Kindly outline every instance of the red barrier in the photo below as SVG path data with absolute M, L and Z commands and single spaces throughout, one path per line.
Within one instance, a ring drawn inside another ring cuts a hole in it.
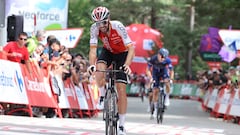
M 51 84 L 51 81 L 48 69 L 46 68 L 40 69 L 40 68 L 37 63 L 33 62 L 31 62 L 32 74 L 29 73 L 27 67 L 23 64 L 18 64 L 20 65 L 19 72 L 21 72 L 23 84 L 25 89 L 24 90 L 26 94 L 25 93 L 26 101 L 28 98 L 28 102 L 25 103 L 27 107 L 14 109 L 8 112 L 8 114 L 11 114 L 18 111 L 23 111 L 28 112 L 31 117 L 33 116 L 32 111 L 32 107 L 47 108 L 55 108 L 57 114 L 61 119 L 62 117 L 62 111 L 68 111 L 70 115 L 70 117 L 73 117 L 72 111 L 73 112 L 83 117 L 83 111 L 80 105 L 81 101 L 85 100 L 87 104 L 87 106 L 85 103 L 84 113 L 90 117 L 94 114 L 96 114 L 96 110 L 95 93 L 89 88 L 89 84 L 85 83 L 81 84 L 83 89 L 82 90 L 81 100 L 78 99 L 75 87 L 73 83 L 69 77 L 67 80 L 63 81 L 63 91 L 66 96 L 67 97 L 63 97 L 69 104 L 69 108 L 60 108 L 59 105 L 58 100 L 59 95 L 54 94 Z M 4 58 L 4 55 L 0 55 L 0 58 Z M 13 102 L 10 104 L 17 104 L 19 103 Z M 5 73 L 9 70 L 4 70 L 4 74 Z M 5 100 L 1 100 L 1 102 L 5 102 Z M 87 112 L 86 114 L 86 110 L 87 108 Z
M 81 110 L 80 112 L 77 110 L 80 110 L 80 106 L 77 99 L 76 93 L 73 82 L 72 82 L 70 78 L 66 78 L 68 79 L 64 81 L 64 85 L 66 94 L 69 102 L 70 108 L 70 112 L 69 110 L 70 117 L 72 117 L 73 119 L 74 115 L 73 117 L 73 112 L 77 111 L 77 114 L 81 117 L 83 117 L 82 114 Z
M 49 82 L 48 81 L 44 82 L 44 77 L 47 81 L 48 79 L 49 78 L 45 78 L 42 74 L 37 74 L 36 71 L 35 67 L 33 65 L 34 73 L 33 71 L 33 76 L 31 77 L 25 65 L 21 65 L 22 71 L 23 76 L 25 76 L 25 83 L 29 100 L 29 104 L 32 106 L 39 106 L 44 107 L 57 108 L 58 106 L 56 102 L 53 98 L 50 87 L 46 88 L 46 86 L 50 86 Z M 49 83 L 46 85 L 44 84 Z
M 75 90 L 74 85 L 70 79 L 71 78 L 66 78 L 68 79 L 64 81 L 64 84 L 67 97 L 70 105 L 71 109 L 80 109 L 80 106 L 79 106 Z
M 225 91 L 226 88 L 221 88 L 219 91 L 216 103 L 214 106 L 213 111 L 212 109 L 211 115 L 217 118 L 220 116 L 221 116 L 225 113 L 220 113 L 219 110 L 221 106 L 221 103 L 223 99 Z
M 230 114 L 229 116 L 232 105 L 233 101 L 236 91 L 234 90 L 229 91 L 231 92 L 231 94 L 227 107 L 227 111 L 226 111 L 224 116 L 224 120 L 228 120 L 227 121 L 233 118 Z
M 83 82 L 85 83 L 81 83 L 83 84 L 83 88 L 85 93 L 89 108 L 85 114 L 89 116 L 90 118 L 92 115 L 96 115 L 98 111 L 96 109 L 94 105 L 95 103 L 93 96 L 93 92 L 92 92 L 90 88 L 89 90 L 89 86 L 87 82 Z

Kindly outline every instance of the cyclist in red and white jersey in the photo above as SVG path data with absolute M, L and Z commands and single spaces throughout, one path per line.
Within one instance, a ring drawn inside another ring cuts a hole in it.
M 118 101 L 119 123 L 119 135 L 126 135 L 124 126 L 127 107 L 126 85 L 128 82 L 127 78 L 127 74 L 131 74 L 131 70 L 129 66 L 130 65 L 135 53 L 133 44 L 126 30 L 124 25 L 119 21 L 110 21 L 110 14 L 109 10 L 105 7 L 96 7 L 92 12 L 92 18 L 94 22 L 91 27 L 90 32 L 90 46 L 89 59 L 90 65 L 88 68 L 89 75 L 94 73 L 97 84 L 100 91 L 100 96 L 99 101 L 97 106 L 99 109 L 103 109 L 103 100 L 105 93 L 105 78 L 103 72 L 95 72 L 97 68 L 97 70 L 104 70 L 108 68 L 114 60 L 117 69 L 123 69 L 125 73 L 121 72 L 116 73 L 116 86 L 118 93 Z M 97 59 L 97 53 L 98 38 L 103 42 L 103 48 L 101 54 Z

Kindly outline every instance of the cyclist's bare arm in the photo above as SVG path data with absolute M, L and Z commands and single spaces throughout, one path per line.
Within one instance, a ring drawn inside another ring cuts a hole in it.
M 152 71 L 150 70 L 153 70 L 149 67 L 147 67 L 146 71 L 146 75 L 150 78 L 152 79 L 152 73 L 151 75 Z
M 126 65 L 130 65 L 134 56 L 135 56 L 135 50 L 133 45 L 131 44 L 130 43 L 127 47 L 128 49 L 128 53 L 125 63 Z
M 170 79 L 173 80 L 174 80 L 174 70 L 170 70 Z
M 95 45 L 96 46 L 92 45 L 90 46 L 89 57 L 89 61 L 90 65 L 95 65 L 96 60 L 97 56 L 96 52 L 97 50 L 97 46 Z

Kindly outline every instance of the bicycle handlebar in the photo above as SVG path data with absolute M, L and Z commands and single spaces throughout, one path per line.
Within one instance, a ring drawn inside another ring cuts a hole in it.
M 118 72 L 125 72 L 122 70 L 117 70 L 107 69 L 105 70 L 96 70 L 96 72 L 105 72 L 109 73 Z

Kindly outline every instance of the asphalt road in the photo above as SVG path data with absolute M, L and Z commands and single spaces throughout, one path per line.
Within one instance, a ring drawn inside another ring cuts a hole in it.
M 128 135 L 240 135 L 240 125 L 236 124 L 232 122 L 226 122 L 219 118 L 218 119 L 211 117 L 209 113 L 202 110 L 200 102 L 191 100 L 171 99 L 171 104 L 166 111 L 163 122 L 162 124 L 157 124 L 156 120 L 150 119 L 150 115 L 147 111 L 147 101 L 141 102 L 140 98 L 134 97 L 128 97 L 128 111 L 126 121 L 126 127 Z M 0 135 L 104 135 L 104 121 L 102 121 L 102 115 L 100 112 L 97 117 L 89 118 L 83 118 L 79 119 L 75 118 L 49 118 L 51 119 L 43 118 L 24 117 L 18 116 L 12 116 L 0 115 Z

